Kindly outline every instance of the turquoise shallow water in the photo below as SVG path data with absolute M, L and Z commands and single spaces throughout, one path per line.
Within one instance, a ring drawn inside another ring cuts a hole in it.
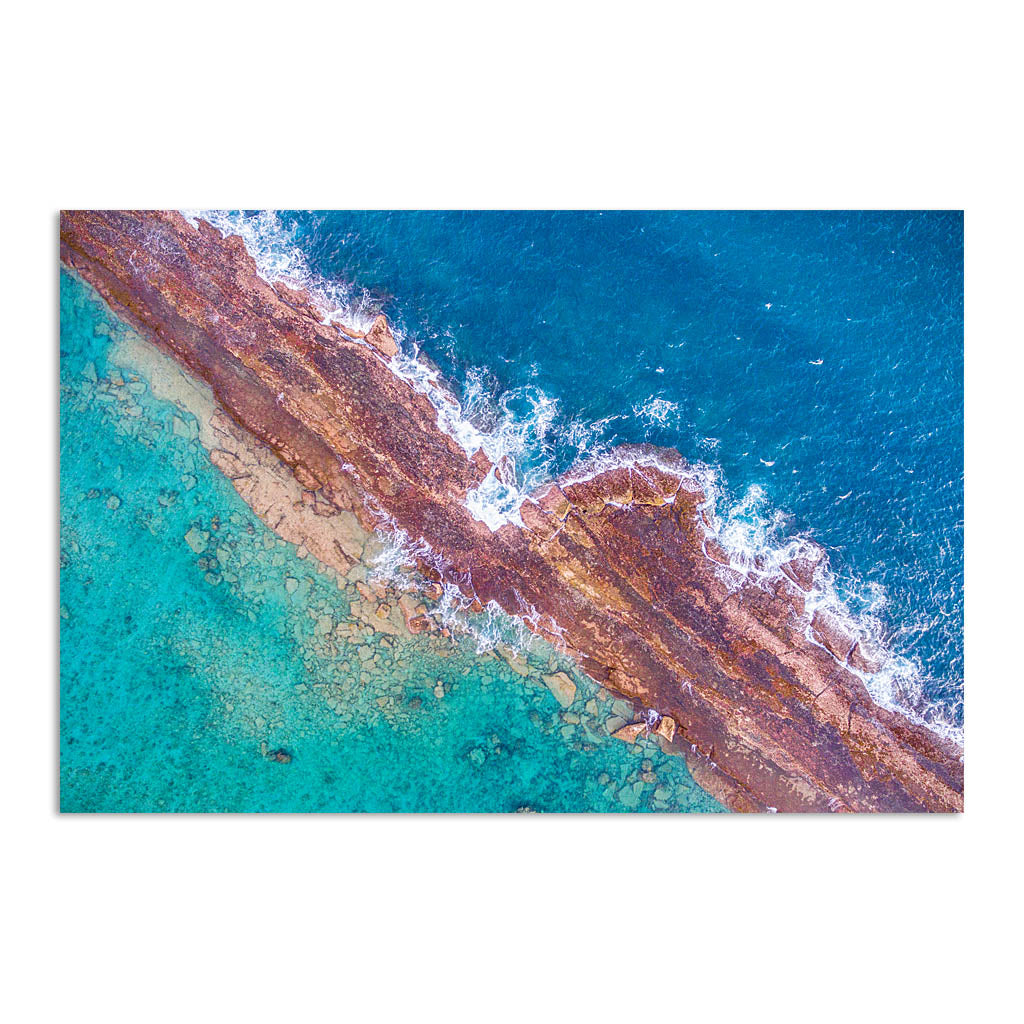
M 145 379 L 113 365 L 110 338 L 124 330 L 86 286 L 61 273 L 60 802 L 63 811 L 510 811 L 722 810 L 693 783 L 681 758 L 666 756 L 649 740 L 632 747 L 608 737 L 603 725 L 616 713 L 611 699 L 579 674 L 575 702 L 564 710 L 534 674 L 525 680 L 500 658 L 478 655 L 470 638 L 393 638 L 356 629 L 351 641 L 324 630 L 348 623 L 353 593 L 263 526 L 205 455 L 192 417 L 153 396 Z M 530 661 L 550 670 L 554 652 L 538 648 Z M 265 756 L 280 748 L 292 756 L 289 764 Z

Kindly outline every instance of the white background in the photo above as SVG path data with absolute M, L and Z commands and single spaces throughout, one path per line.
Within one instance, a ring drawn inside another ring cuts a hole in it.
M 3 75 L 6 223 L 3 251 L 4 628 L 2 1001 L 9 1021 L 578 1020 L 1002 1020 L 1016 1012 L 1019 964 L 1020 644 L 1021 281 L 1020 28 L 1007 3 L 573 4 L 222 4 L 207 2 L 16 5 L 5 13 Z M 56 814 L 57 210 L 109 206 L 487 207 L 964 207 L 967 233 L 967 814 L 945 818 L 634 818 L 60 817 Z

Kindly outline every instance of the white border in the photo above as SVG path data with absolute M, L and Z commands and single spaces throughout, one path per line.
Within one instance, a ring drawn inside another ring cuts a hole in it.
M 2 71 L 8 103 L 4 430 L 8 456 L 5 717 L 5 999 L 12 1020 L 150 1021 L 263 1019 L 621 1019 L 630 1013 L 729 1021 L 767 1014 L 797 1020 L 1001 1018 L 1020 893 L 1010 827 L 1016 818 L 1020 707 L 1017 487 L 1021 366 L 1019 315 L 1019 33 L 987 4 L 729 4 L 694 6 L 527 3 L 504 7 L 377 3 L 356 10 L 183 2 L 170 8 L 108 3 L 11 16 L 12 52 Z M 661 207 L 966 207 L 968 464 L 967 815 L 934 819 L 702 818 L 59 818 L 55 812 L 55 684 L 56 210 L 63 206 L 252 206 Z

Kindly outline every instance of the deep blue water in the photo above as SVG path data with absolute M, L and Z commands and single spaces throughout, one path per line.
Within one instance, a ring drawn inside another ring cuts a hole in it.
M 855 612 L 873 610 L 892 649 L 920 665 L 927 694 L 942 699 L 962 722 L 963 635 L 963 218 L 960 212 L 586 212 L 335 212 L 280 214 L 316 274 L 352 287 L 355 299 L 386 312 L 458 387 L 471 381 L 524 422 L 534 415 L 540 395 L 558 402 L 557 414 L 544 437 L 531 437 L 519 465 L 557 472 L 600 442 L 650 441 L 718 465 L 736 502 L 757 485 L 765 499 L 745 506 L 746 518 L 762 524 L 785 512 L 784 532 L 807 534 L 828 548 L 841 595 Z M 487 409 L 476 401 L 475 413 L 486 425 Z

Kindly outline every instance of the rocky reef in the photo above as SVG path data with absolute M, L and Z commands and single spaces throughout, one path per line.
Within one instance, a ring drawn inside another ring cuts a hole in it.
M 240 238 L 225 237 L 201 220 L 196 228 L 175 212 L 65 212 L 61 218 L 61 260 L 98 290 L 114 312 L 212 390 L 223 444 L 211 432 L 211 458 L 270 527 L 344 573 L 353 562 L 352 535 L 385 526 L 406 531 L 428 584 L 456 586 L 477 608 L 493 602 L 569 653 L 592 679 L 646 711 L 635 721 L 623 721 L 615 733 L 628 742 L 653 734 L 663 749 L 684 755 L 696 780 L 726 806 L 743 811 L 957 811 L 963 807 L 963 763 L 959 747 L 873 701 L 858 673 L 873 669 L 872 654 L 837 621 L 817 613 L 807 622 L 816 553 L 792 561 L 767 586 L 731 581 L 704 517 L 705 494 L 677 452 L 623 449 L 609 469 L 548 484 L 522 505 L 521 520 L 493 531 L 469 512 L 465 498 L 495 469 L 481 451 L 469 456 L 439 425 L 437 409 L 390 365 L 397 348 L 383 316 L 366 332 L 328 325 L 305 293 L 264 281 Z M 561 703 L 572 702 L 571 679 L 553 676 L 547 683 Z M 395 612 L 415 632 L 422 607 L 409 600 Z

